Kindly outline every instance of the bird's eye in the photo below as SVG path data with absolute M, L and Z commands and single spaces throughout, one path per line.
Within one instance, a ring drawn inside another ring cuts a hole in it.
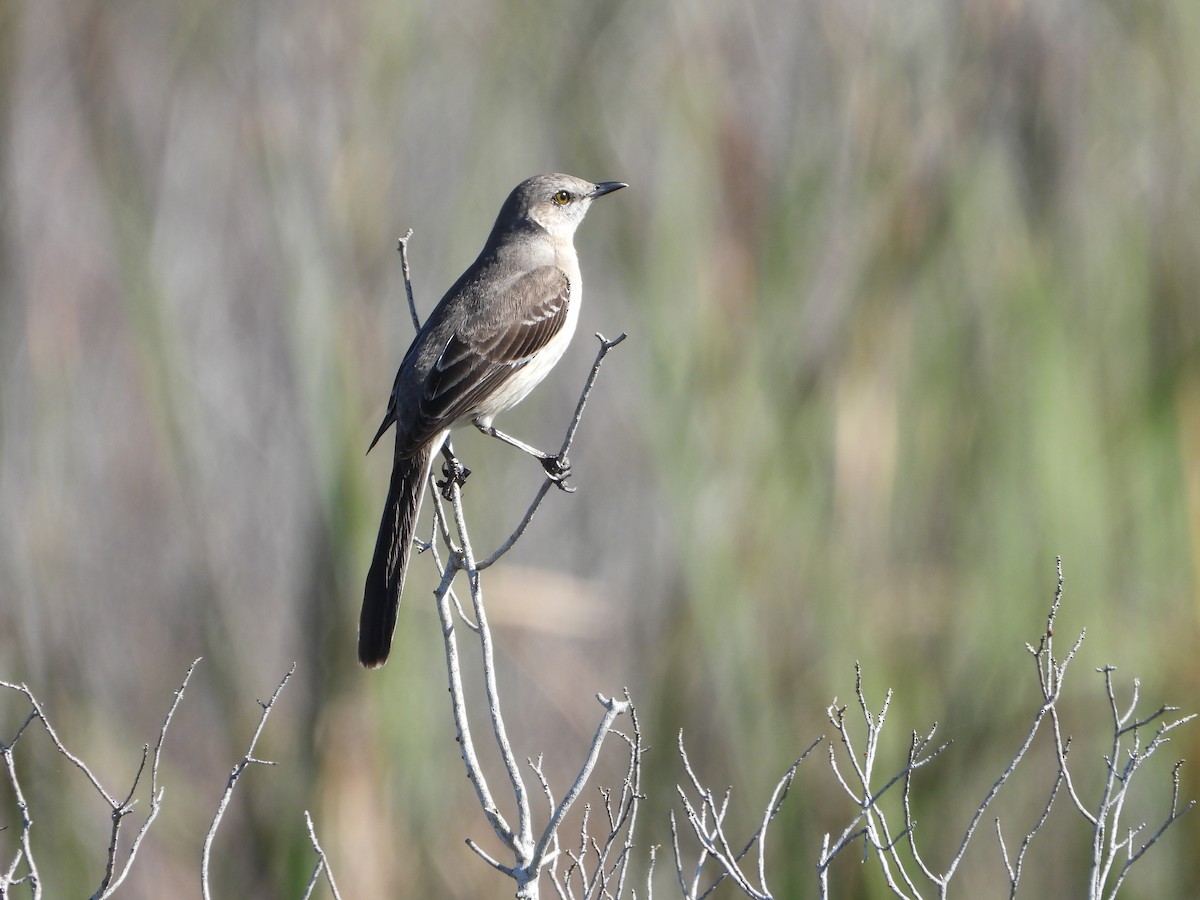
M 553 195 L 552 199 L 555 204 L 562 206 L 566 205 L 572 198 L 572 196 L 570 192 L 566 190 L 559 190 Z

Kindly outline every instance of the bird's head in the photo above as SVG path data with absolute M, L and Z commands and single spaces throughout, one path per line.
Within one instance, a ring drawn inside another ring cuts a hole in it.
M 532 177 L 518 185 L 508 197 L 497 220 L 496 230 L 518 228 L 522 224 L 528 223 L 541 228 L 557 241 L 570 241 L 594 199 L 627 186 L 621 182 L 594 183 L 566 174 L 547 174 Z

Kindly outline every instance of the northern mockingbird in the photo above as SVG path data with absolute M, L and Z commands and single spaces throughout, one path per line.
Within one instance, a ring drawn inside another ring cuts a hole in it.
M 386 414 L 371 446 L 395 423 L 396 435 L 393 469 L 373 559 L 366 579 L 357 653 L 363 666 L 380 667 L 388 658 L 419 510 L 435 452 L 442 448 L 451 467 L 448 477 L 465 478 L 466 471 L 454 461 L 447 442 L 451 428 L 467 423 L 540 459 L 548 475 L 561 485 L 568 472 L 565 462 L 495 430 L 493 418 L 522 401 L 562 357 L 575 329 L 581 304 L 581 277 L 572 236 L 595 198 L 627 186 L 620 182 L 593 183 L 563 174 L 538 175 L 519 184 L 506 199 L 481 254 L 445 294 L 417 333 L 398 370 Z

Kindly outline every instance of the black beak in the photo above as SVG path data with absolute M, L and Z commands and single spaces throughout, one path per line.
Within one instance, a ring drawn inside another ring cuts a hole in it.
M 593 199 L 620 189 L 627 187 L 626 183 L 613 181 L 615 182 L 604 182 L 596 184 L 593 190 L 586 195 L 589 199 Z

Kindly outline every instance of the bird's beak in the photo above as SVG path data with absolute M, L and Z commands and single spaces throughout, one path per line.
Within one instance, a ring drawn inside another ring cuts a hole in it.
M 625 182 L 613 182 L 604 182 L 596 184 L 593 190 L 586 195 L 590 200 L 628 186 Z

